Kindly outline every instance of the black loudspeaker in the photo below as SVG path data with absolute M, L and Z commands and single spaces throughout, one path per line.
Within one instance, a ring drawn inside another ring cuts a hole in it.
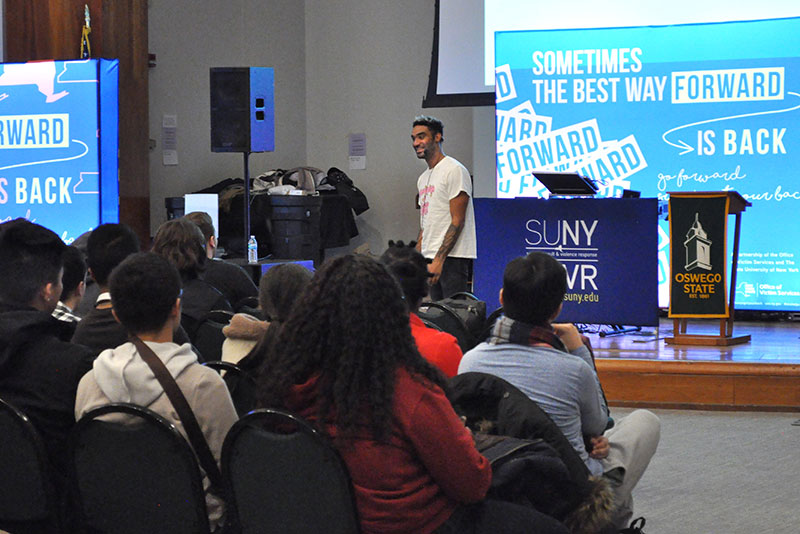
M 242 67 L 238 68 L 210 68 L 210 119 L 211 151 L 216 152 L 241 152 L 245 153 L 273 151 L 275 146 L 274 125 L 274 72 L 272 68 L 260 67 Z

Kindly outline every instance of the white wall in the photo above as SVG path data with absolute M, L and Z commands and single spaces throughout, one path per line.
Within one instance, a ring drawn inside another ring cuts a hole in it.
M 320 167 L 336 166 L 344 169 L 369 199 L 371 209 L 357 218 L 361 236 L 351 242 L 353 246 L 367 242 L 374 253 L 383 252 L 389 239 L 415 239 L 418 232 L 418 213 L 414 206 L 416 177 L 424 170 L 424 162 L 417 159 L 411 147 L 410 134 L 412 119 L 422 113 L 437 115 L 445 124 L 444 151 L 472 169 L 472 110 L 460 108 L 422 110 L 421 101 L 426 92 L 433 32 L 434 2 L 430 0 L 397 1 L 393 0 L 306 0 L 306 77 L 307 141 L 309 164 Z M 347 135 L 363 131 L 367 138 L 367 169 L 350 171 L 347 167 Z
M 481 197 L 496 198 L 496 178 L 495 115 L 494 105 L 473 108 L 473 126 L 474 193 L 475 197 Z
M 275 68 L 276 148 L 274 152 L 250 155 L 250 175 L 254 176 L 272 168 L 287 168 L 306 164 L 305 43 L 304 5 L 301 0 L 271 0 L 267 2 L 256 0 L 149 0 L 149 52 L 157 55 L 157 66 L 149 71 L 150 137 L 158 142 L 156 148 L 150 152 L 151 229 L 153 233 L 166 218 L 164 197 L 178 196 L 210 186 L 226 178 L 241 178 L 243 174 L 243 156 L 239 153 L 212 153 L 210 147 L 209 68 L 262 66 Z M 163 114 L 176 114 L 178 122 L 178 166 L 162 165 L 161 126 Z
M 242 174 L 242 154 L 211 153 L 209 146 L 209 66 L 274 66 L 276 85 L 276 152 L 251 155 L 251 176 L 268 169 L 310 165 L 326 170 L 335 165 L 346 172 L 369 199 L 371 209 L 357 218 L 360 235 L 342 252 L 367 242 L 374 253 L 381 253 L 389 239 L 415 239 L 418 231 L 418 212 L 414 207 L 415 183 L 424 166 L 411 149 L 410 134 L 412 118 L 420 113 L 433 114 L 445 122 L 445 152 L 462 161 L 475 175 L 475 196 L 494 196 L 493 114 L 490 108 L 421 109 L 421 103 L 427 88 L 433 32 L 434 2 L 430 0 L 304 0 L 231 0 L 224 2 L 208 0 L 150 0 L 149 16 L 150 52 L 157 54 L 157 67 L 150 70 L 150 136 L 159 142 L 150 159 L 152 231 L 165 219 L 164 197 L 178 196 Z M 162 166 L 160 129 L 163 114 L 178 114 L 178 167 Z M 348 167 L 348 134 L 364 132 L 367 138 L 367 169 L 350 171 Z M 476 132 L 487 139 L 473 139 Z

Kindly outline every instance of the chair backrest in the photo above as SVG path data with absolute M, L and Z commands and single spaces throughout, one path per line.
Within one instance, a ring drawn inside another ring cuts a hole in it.
M 28 417 L 14 406 L 0 398 L 0 529 L 14 532 L 18 530 L 27 532 L 34 530 L 44 532 L 51 531 L 55 532 L 58 528 L 58 508 L 51 480 L 49 461 L 44 444 L 39 434 Z
M 253 376 L 234 363 L 223 361 L 213 361 L 203 363 L 204 366 L 211 368 L 220 373 L 227 386 L 238 415 L 241 417 L 251 411 L 255 405 L 255 401 L 257 385 Z
M 211 310 L 197 326 L 192 337 L 192 343 L 199 352 L 204 362 L 221 360 L 222 354 L 222 346 L 225 340 L 225 336 L 222 331 L 225 326 L 228 325 L 232 317 L 233 313 L 223 310 Z
M 255 317 L 261 320 L 265 319 L 263 312 L 259 308 L 259 301 L 257 297 L 251 296 L 241 298 L 238 302 L 234 303 L 234 311 L 237 313 L 246 313 Z
M 89 411 L 79 420 L 70 437 L 70 480 L 77 510 L 77 519 L 84 530 L 114 534 L 150 532 L 189 533 L 209 533 L 209 528 L 201 473 L 195 456 L 188 443 L 173 424 L 151 410 L 131 404 L 115 403 Z
M 327 441 L 324 436 L 299 417 L 279 410 L 263 409 L 252 412 L 235 423 L 226 437 L 222 451 L 222 470 L 230 518 L 240 527 L 242 534 L 261 533 L 302 534 L 347 534 L 360 532 L 350 479 L 345 465 L 336 451 Z

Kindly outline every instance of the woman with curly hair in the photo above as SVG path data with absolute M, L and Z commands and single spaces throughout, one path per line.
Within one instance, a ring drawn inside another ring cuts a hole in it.
M 445 396 L 444 377 L 418 353 L 409 325 L 408 312 L 397 283 L 382 264 L 367 257 L 349 255 L 331 259 L 322 266 L 292 310 L 272 346 L 265 354 L 259 381 L 260 405 L 289 409 L 312 422 L 329 435 L 345 461 L 353 482 L 363 534 L 495 532 L 514 533 L 567 533 L 562 524 L 531 509 L 507 503 L 483 500 L 492 478 L 489 462 L 476 450 L 470 432 L 466 429 Z
M 412 241 L 406 246 L 403 241 L 389 241 L 389 247 L 381 257 L 381 261 L 397 279 L 401 287 L 409 312 L 409 317 L 412 335 L 422 356 L 441 370 L 449 378 L 458 374 L 458 367 L 463 355 L 455 336 L 426 326 L 417 314 L 420 305 L 424 297 L 428 295 L 431 275 L 428 270 L 429 261 L 415 248 L 416 242 Z

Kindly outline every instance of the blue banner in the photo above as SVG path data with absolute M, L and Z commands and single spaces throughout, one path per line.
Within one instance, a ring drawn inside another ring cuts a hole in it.
M 497 159 L 497 197 L 506 198 L 522 196 L 547 197 L 547 191 L 531 175 L 531 170 L 574 171 L 597 181 L 602 197 L 618 197 L 627 188 L 665 201 L 671 192 L 735 190 L 754 205 L 744 213 L 736 292 L 737 309 L 800 310 L 800 240 L 786 238 L 800 233 L 800 181 L 793 174 L 800 161 L 800 18 L 774 20 L 655 27 L 507 32 L 496 33 Z M 668 305 L 669 239 L 665 221 L 659 225 L 659 305 Z
M 118 127 L 118 60 L 86 60 L 82 61 L 47 61 L 0 65 L 0 221 L 23 217 L 53 230 L 67 243 L 102 223 L 118 221 L 118 181 L 117 177 Z
M 548 253 L 560 261 L 567 271 L 568 288 L 560 321 L 600 324 L 616 324 L 650 326 L 658 324 L 657 282 L 656 235 L 657 201 L 653 199 L 498 199 L 475 198 L 474 202 L 477 232 L 478 256 L 474 268 L 474 293 L 492 309 L 499 306 L 498 296 L 505 266 L 512 259 L 536 251 Z

